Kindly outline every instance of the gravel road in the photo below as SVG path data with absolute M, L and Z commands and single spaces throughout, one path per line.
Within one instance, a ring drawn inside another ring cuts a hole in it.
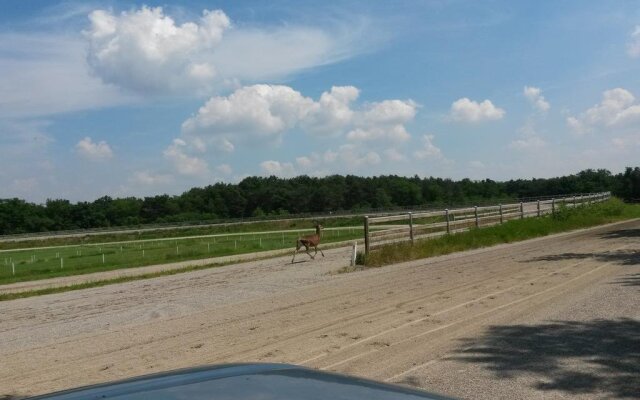
M 424 388 L 428 390 L 465 398 L 640 398 L 640 220 L 635 221 L 347 274 L 334 274 L 349 261 L 348 249 L 327 250 L 325 258 L 292 264 L 288 256 L 103 287 L 0 303 L 0 395 L 22 396 L 195 365 L 234 362 L 286 362 Z

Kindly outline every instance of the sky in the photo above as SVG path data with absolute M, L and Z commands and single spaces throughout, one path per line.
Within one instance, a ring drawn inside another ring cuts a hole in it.
M 105 195 L 116 197 L 179 194 L 192 187 L 222 182 L 235 183 L 248 176 L 325 176 L 330 174 L 387 175 L 501 180 L 565 175 L 589 168 L 606 168 L 615 173 L 640 162 L 640 5 L 636 0 L 611 2 L 571 0 L 549 2 L 433 0 L 413 1 L 196 1 L 166 2 L 98 1 L 69 2 L 13 0 L 0 2 L 0 198 L 16 197 L 36 202 L 59 198 L 86 202 Z

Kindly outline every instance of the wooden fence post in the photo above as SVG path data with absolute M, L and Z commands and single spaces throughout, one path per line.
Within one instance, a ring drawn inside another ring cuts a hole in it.
M 413 219 L 412 212 L 409 212 L 409 224 L 410 232 L 409 230 L 411 243 L 412 245 L 414 244 L 414 240 L 413 223 Z
M 479 223 L 478 210 L 478 206 L 474 206 L 475 224 L 476 228 L 479 228 Z
M 523 202 L 520 202 L 520 219 L 523 219 L 524 217 L 524 211 Z
M 364 219 L 364 223 L 365 249 L 365 255 L 369 255 L 370 249 L 369 225 L 369 217 L 365 215 Z
M 501 224 L 505 223 L 504 222 L 503 213 L 503 209 L 502 204 L 499 204 L 500 223 Z
M 449 210 L 447 209 L 445 209 L 446 225 L 447 234 L 450 234 L 450 225 Z
M 552 208 L 552 215 L 555 215 L 555 198 L 552 198 L 552 204 L 551 202 Z
M 541 215 L 540 200 L 537 200 L 537 216 L 540 217 Z
M 576 203 L 576 197 L 574 194 L 573 199 L 573 207 L 575 208 L 577 204 Z

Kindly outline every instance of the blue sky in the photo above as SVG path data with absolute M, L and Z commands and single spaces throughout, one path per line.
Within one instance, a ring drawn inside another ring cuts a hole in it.
M 546 2 L 480 1 L 344 1 L 338 2 L 270 1 L 197 1 L 176 3 L 0 1 L 0 198 L 17 197 L 39 202 L 52 198 L 89 201 L 105 194 L 115 197 L 173 193 L 219 181 L 236 182 L 249 175 L 394 174 L 499 180 L 523 177 L 547 177 L 576 172 L 586 168 L 607 168 L 615 172 L 638 163 L 640 147 L 640 74 L 640 5 L 633 1 L 602 2 L 581 0 Z

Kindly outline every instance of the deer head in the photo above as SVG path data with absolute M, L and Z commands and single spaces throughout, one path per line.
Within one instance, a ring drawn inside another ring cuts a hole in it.
M 321 232 L 323 228 L 322 224 L 321 226 L 317 221 L 315 225 L 316 231 L 316 233 L 319 237 L 321 234 Z

